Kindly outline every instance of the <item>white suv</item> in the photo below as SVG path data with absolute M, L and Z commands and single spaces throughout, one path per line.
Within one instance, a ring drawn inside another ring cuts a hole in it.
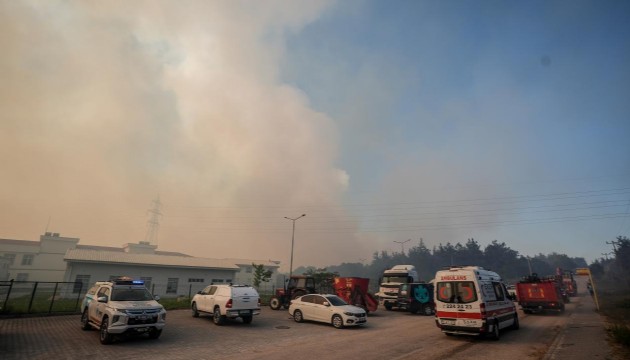
M 159 297 L 154 298 L 141 281 L 135 281 L 128 278 L 123 278 L 112 281 L 97 282 L 87 293 L 81 306 L 82 310 L 81 324 L 83 330 L 100 329 L 100 343 L 109 345 L 113 340 L 114 335 L 133 333 L 148 333 L 149 338 L 156 339 L 160 336 L 165 325 L 166 311 L 157 301 Z
M 197 317 L 202 313 L 212 314 L 213 318 L 213 322 L 217 325 L 223 325 L 226 318 L 235 318 L 240 317 L 244 323 L 248 324 L 252 322 L 254 315 L 260 315 L 260 300 L 259 295 L 256 290 L 252 287 L 244 285 L 233 285 L 211 285 L 198 292 L 191 301 L 192 317 Z

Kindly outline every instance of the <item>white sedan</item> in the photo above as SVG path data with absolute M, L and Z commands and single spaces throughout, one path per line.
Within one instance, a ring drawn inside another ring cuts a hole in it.
M 354 326 L 366 324 L 367 320 L 366 311 L 359 307 L 347 304 L 344 300 L 335 295 L 308 294 L 292 300 L 289 309 L 289 314 L 293 317 L 294 321 L 299 322 L 306 320 L 322 322 L 331 324 L 336 328 L 342 328 L 346 326 Z

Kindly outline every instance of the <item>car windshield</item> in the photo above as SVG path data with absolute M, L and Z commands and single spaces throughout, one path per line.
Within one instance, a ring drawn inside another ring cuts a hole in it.
M 119 289 L 113 288 L 111 300 L 114 301 L 142 301 L 153 300 L 153 297 L 149 291 L 145 288 L 133 288 Z
M 326 298 L 332 306 L 338 306 L 349 305 L 344 300 L 336 296 L 331 296 Z
M 406 283 L 408 279 L 406 275 L 400 275 L 398 276 L 384 276 L 382 282 L 383 283 Z

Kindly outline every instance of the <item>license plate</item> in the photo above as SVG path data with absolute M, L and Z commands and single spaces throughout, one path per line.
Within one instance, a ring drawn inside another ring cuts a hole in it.
M 144 320 L 148 319 L 148 316 L 144 315 L 140 315 L 142 316 L 138 316 L 137 319 L 140 320 Z
M 251 312 L 248 310 L 244 311 L 239 311 L 239 314 L 242 315 L 250 315 Z
M 456 320 L 448 319 L 441 319 L 440 322 L 442 325 L 454 325 L 456 324 Z
M 144 332 L 148 331 L 148 328 L 136 328 L 135 330 L 140 333 L 144 333 Z

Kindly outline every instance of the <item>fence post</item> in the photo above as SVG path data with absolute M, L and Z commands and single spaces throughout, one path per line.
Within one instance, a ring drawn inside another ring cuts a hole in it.
M 50 315 L 51 314 L 55 299 L 56 294 L 57 292 L 58 286 L 58 282 L 56 282 L 54 292 L 51 300 L 51 304 L 50 305 L 48 314 Z
M 75 313 L 76 312 L 79 306 L 79 304 L 82 292 L 83 284 L 83 282 L 80 282 L 80 288 L 78 293 L 77 298 L 74 309 L 75 309 Z
M 14 279 L 11 279 L 10 282 L 9 288 L 2 308 L 2 312 L 7 312 L 6 307 L 10 296 L 14 281 Z
M 190 299 L 191 297 L 192 288 L 192 284 L 189 284 L 188 298 Z
M 27 313 L 28 315 L 31 311 L 32 305 L 36 291 L 38 284 L 38 282 L 35 282 L 32 293 L 28 308 Z

